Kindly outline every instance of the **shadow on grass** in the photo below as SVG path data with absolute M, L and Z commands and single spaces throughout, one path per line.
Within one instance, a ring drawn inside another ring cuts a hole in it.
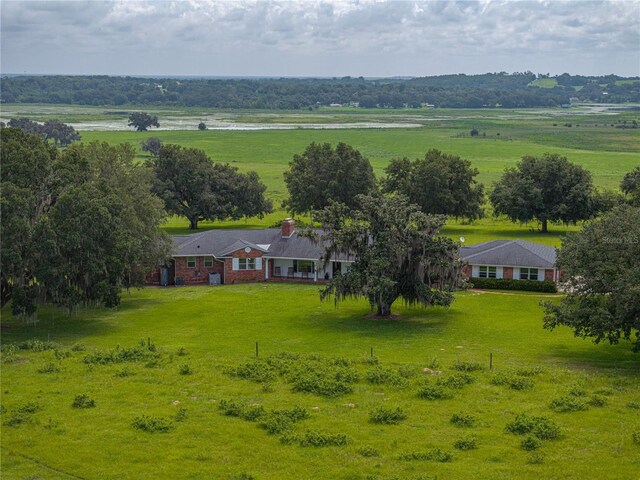
M 49 305 L 44 306 L 39 308 L 37 321 L 28 323 L 13 318 L 9 308 L 3 308 L 2 313 L 3 324 L 2 339 L 2 344 L 22 342 L 30 339 L 49 340 L 59 342 L 69 342 L 80 341 L 88 335 L 105 335 L 118 328 L 117 324 L 108 322 L 112 315 L 139 310 L 162 302 L 158 300 L 146 298 L 129 298 L 126 302 L 122 302 L 118 309 L 111 310 L 97 306 L 82 307 L 76 312 L 69 314 L 66 309 Z
M 594 344 L 591 339 L 575 338 L 571 344 L 565 344 L 552 346 L 540 356 L 551 363 L 560 364 L 566 368 L 578 370 L 615 370 L 616 374 L 640 376 L 640 354 L 632 351 L 632 341 L 622 341 L 616 345 L 606 343 Z

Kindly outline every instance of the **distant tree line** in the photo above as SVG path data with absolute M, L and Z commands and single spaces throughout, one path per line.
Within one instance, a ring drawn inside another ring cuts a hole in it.
M 57 120 L 49 120 L 41 124 L 26 118 L 9 119 L 8 127 L 18 128 L 27 133 L 38 135 L 44 140 L 53 140 L 55 145 L 66 146 L 75 141 L 80 140 L 80 135 L 72 126 L 65 124 Z
M 448 75 L 407 79 L 392 78 L 378 79 L 353 78 L 313 79 L 282 78 L 276 79 L 194 79 L 93 76 L 19 76 L 2 78 L 1 103 L 43 103 L 89 105 L 149 105 L 194 106 L 214 108 L 300 109 L 334 105 L 358 105 L 364 108 L 412 108 L 427 105 L 451 108 L 503 108 L 556 106 L 568 103 L 572 97 L 582 100 L 614 103 L 640 101 L 640 78 L 627 79 L 613 75 L 602 77 L 586 77 L 564 74 L 556 78 L 558 85 L 553 88 L 538 88 L 530 84 L 540 76 L 530 72 L 509 74 L 502 72 L 479 75 Z

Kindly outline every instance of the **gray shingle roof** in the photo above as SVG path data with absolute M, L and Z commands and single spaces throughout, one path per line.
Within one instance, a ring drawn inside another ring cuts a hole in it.
M 247 246 L 263 251 L 266 257 L 318 260 L 323 253 L 321 246 L 317 245 L 307 238 L 300 236 L 295 232 L 291 237 L 283 238 L 280 229 L 227 229 L 211 230 L 186 236 L 177 236 L 171 237 L 174 244 L 174 256 L 206 256 L 210 255 L 220 258 Z M 347 256 L 339 256 L 335 260 L 347 260 Z
M 478 244 L 462 247 L 460 251 L 461 258 L 470 264 L 504 266 L 514 266 L 548 268 L 554 268 L 556 260 L 556 252 L 555 248 L 523 240 L 496 240 Z

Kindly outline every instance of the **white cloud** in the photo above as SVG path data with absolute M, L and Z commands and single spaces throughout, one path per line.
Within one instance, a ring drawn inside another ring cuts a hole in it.
M 280 1 L 258 0 L 217 1 L 45 1 L 1 1 L 2 16 L 2 72 L 23 72 L 146 74 L 260 75 L 354 75 L 377 76 L 438 74 L 442 73 L 531 70 L 540 72 L 598 74 L 613 72 L 628 75 L 640 74 L 640 3 L 636 1 L 412 1 L 338 0 Z

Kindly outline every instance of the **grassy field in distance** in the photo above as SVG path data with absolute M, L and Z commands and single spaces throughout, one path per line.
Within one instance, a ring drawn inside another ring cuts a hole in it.
M 153 288 L 131 292 L 117 311 L 89 308 L 71 317 L 60 311 L 41 311 L 37 326 L 12 322 L 8 310 L 3 311 L 3 320 L 12 326 L 3 332 L 3 345 L 35 338 L 60 342 L 59 352 L 3 351 L 3 440 L 2 453 L 3 475 L 9 478 L 68 478 L 67 474 L 100 479 L 213 478 L 415 479 L 421 475 L 455 478 L 497 479 L 583 478 L 633 479 L 640 465 L 632 434 L 640 429 L 640 365 L 628 342 L 612 346 L 574 338 L 568 330 L 543 331 L 539 296 L 460 293 L 450 309 L 421 310 L 395 306 L 399 321 L 372 320 L 365 302 L 346 301 L 336 310 L 331 302 L 320 303 L 316 285 L 258 284 L 210 288 Z M 323 369 L 350 374 L 352 391 L 336 397 L 295 391 L 295 381 L 279 374 L 264 384 L 228 374 L 232 368 L 268 368 L 267 359 L 314 374 Z M 259 423 L 221 414 L 221 400 L 263 407 L 267 411 L 303 407 L 309 415 L 285 433 L 269 434 Z M 538 449 L 528 452 L 519 445 L 527 437 L 506 432 L 506 426 L 519 414 L 547 417 L 561 429 L 559 439 L 541 441 Z M 130 350 L 149 337 L 158 349 L 151 357 L 116 363 L 90 361 L 118 346 Z M 371 423 L 370 412 L 378 407 L 401 408 L 409 417 L 395 426 Z M 169 433 L 150 433 L 134 428 L 132 421 L 143 416 L 170 424 Z M 346 446 L 303 446 L 297 443 L 309 431 L 314 439 L 346 435 Z M 455 385 L 459 381 L 470 384 L 444 387 L 449 399 L 432 400 L 417 397 L 422 386 Z M 472 427 L 458 427 L 449 421 L 458 412 L 476 419 Z M 95 401 L 95 408 L 72 408 L 71 404 L 80 393 Z M 580 406 L 566 414 L 550 407 L 555 398 Z M 453 443 L 475 438 L 476 449 L 458 450 Z M 480 365 L 481 371 L 460 372 L 455 362 Z M 445 455 L 443 463 L 420 456 L 436 449 Z M 254 365 L 255 341 L 259 342 L 260 364 Z M 300 354 L 301 358 L 272 357 L 281 352 Z M 493 353 L 493 371 L 488 370 L 489 353 Z M 370 361 L 371 347 L 379 363 Z M 430 376 L 427 367 L 442 374 Z M 19 417 L 16 412 L 36 409 Z

